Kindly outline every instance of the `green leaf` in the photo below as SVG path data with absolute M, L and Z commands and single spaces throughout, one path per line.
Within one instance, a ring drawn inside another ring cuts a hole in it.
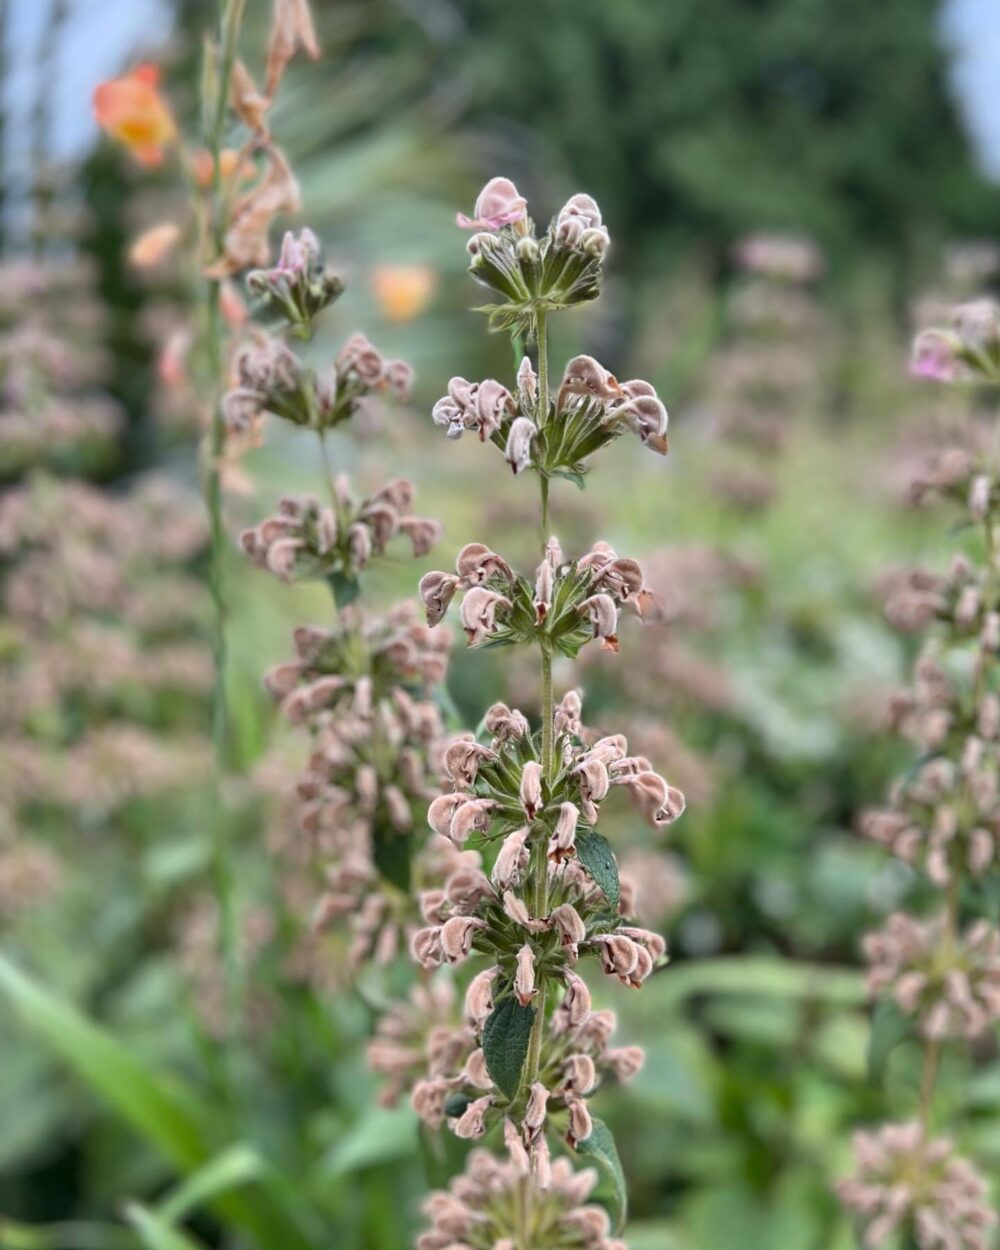
M 872 1015 L 867 1054 L 867 1063 L 869 1076 L 872 1081 L 881 1081 L 884 1075 L 889 1056 L 894 1049 L 912 1033 L 912 1020 L 902 1012 L 893 998 L 883 997 L 877 1003 Z
M 375 864 L 383 877 L 406 893 L 410 891 L 411 877 L 411 861 L 414 839 L 391 828 L 376 827 L 373 836 L 373 856 Z
M 586 485 L 583 473 L 566 470 L 554 469 L 550 471 L 550 476 L 557 476 L 572 482 L 581 490 L 585 490 Z
M 535 1016 L 535 1007 L 529 1006 L 522 1007 L 512 994 L 497 1004 L 486 1021 L 483 1032 L 483 1051 L 489 1073 L 500 1090 L 509 1098 L 514 1098 L 518 1092 Z
M 0 1215 L 0 1250 L 135 1250 L 135 1235 L 120 1225 L 74 1220 L 42 1225 L 16 1223 Z
M 87 1084 L 106 1101 L 129 1123 L 179 1167 L 195 1166 L 206 1156 L 204 1130 L 197 1103 L 178 1087 L 152 1075 L 123 1045 L 33 981 L 6 959 L 0 957 L 0 989 L 15 1005 L 24 1021 L 47 1041 Z
M 92 1092 L 105 1101 L 120 1118 L 183 1172 L 202 1167 L 214 1155 L 213 1130 L 219 1117 L 180 1085 L 149 1069 L 125 1045 L 26 975 L 14 964 L 0 955 L 0 991 L 12 1001 L 25 1024 L 35 1031 Z M 299 1218 L 280 1189 L 279 1178 L 270 1169 L 251 1192 L 219 1195 L 212 1206 L 227 1220 L 251 1232 L 258 1246 L 280 1245 L 288 1250 L 309 1250 L 310 1244 L 299 1224 Z
M 664 1220 L 630 1224 L 628 1234 L 628 1250 L 682 1250 L 682 1247 L 688 1247 L 689 1243 L 680 1241 L 678 1233 L 671 1222 Z
M 747 994 L 772 995 L 845 1006 L 857 1006 L 865 1003 L 868 996 L 863 975 L 859 970 L 769 957 L 741 955 L 675 963 L 667 974 L 647 982 L 642 994 L 630 998 L 630 1003 L 657 1016 L 665 1009 L 676 1006 L 692 995 Z
M 221 1193 L 257 1179 L 263 1173 L 263 1164 L 256 1152 L 246 1145 L 239 1144 L 223 1152 L 190 1175 L 158 1204 L 156 1209 L 159 1216 L 169 1222 L 174 1223 L 184 1218 L 192 1211 Z
M 421 1122 L 419 1128 L 419 1152 L 427 1183 L 431 1188 L 440 1189 L 446 1188 L 453 1177 L 464 1169 L 467 1152 L 464 1148 L 465 1144 L 449 1132 L 442 1133 L 431 1130 L 425 1123 Z
M 613 1135 L 607 1125 L 598 1118 L 593 1118 L 591 1135 L 577 1145 L 577 1153 L 595 1162 L 609 1183 L 611 1191 L 611 1214 L 618 1233 L 624 1226 L 627 1214 L 627 1195 L 624 1177 Z
M 589 829 L 577 830 L 575 843 L 578 860 L 602 891 L 613 909 L 617 909 L 620 901 L 620 883 L 617 862 L 606 838 L 596 831 Z
M 360 584 L 357 578 L 350 576 L 338 571 L 329 574 L 326 580 L 332 591 L 336 607 L 342 609 L 354 601 L 360 593 Z
M 343 1135 L 316 1165 L 316 1179 L 324 1184 L 337 1177 L 345 1176 L 362 1169 L 412 1155 L 416 1141 L 417 1117 L 409 1105 L 402 1105 L 396 1108 L 390 1109 L 375 1106 L 368 1109 L 359 1121 Z
M 124 1209 L 124 1216 L 126 1220 L 137 1233 L 140 1243 L 149 1250 L 201 1250 L 202 1244 L 174 1227 L 160 1215 L 138 1203 L 127 1203 Z

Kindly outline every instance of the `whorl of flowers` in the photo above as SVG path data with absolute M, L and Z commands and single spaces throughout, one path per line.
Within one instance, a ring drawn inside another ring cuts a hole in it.
M 403 602 L 383 617 L 365 617 L 354 607 L 343 610 L 336 628 L 299 627 L 294 634 L 296 658 L 271 669 L 264 682 L 288 720 L 309 730 L 312 751 L 297 786 L 301 827 L 313 842 L 316 863 L 323 873 L 314 923 L 324 929 L 340 917 L 348 922 L 353 936 L 347 959 L 353 968 L 369 957 L 386 963 L 405 939 L 417 915 L 404 892 L 424 880 L 438 881 L 458 857 L 448 849 L 425 856 L 418 866 L 429 802 L 441 791 L 446 736 L 439 708 L 427 695 L 446 675 L 450 635 L 433 633 L 419 618 L 416 605 Z
M 285 342 L 275 337 L 261 337 L 239 350 L 234 367 L 237 383 L 223 398 L 223 414 L 229 428 L 236 432 L 246 431 L 268 414 L 312 430 L 326 431 L 352 418 L 366 396 L 386 392 L 401 400 L 406 398 L 412 378 L 411 368 L 403 361 L 385 359 L 362 334 L 350 336 L 325 374 L 321 375 L 311 366 L 305 364 Z
M 921 1031 L 928 1038 L 976 1038 L 1000 1017 L 1000 931 L 985 921 L 977 921 L 957 938 L 949 933 L 946 915 L 939 915 L 924 923 L 902 913 L 893 914 L 883 929 L 867 936 L 863 945 L 869 964 L 869 990 L 873 995 L 888 990 L 904 1013 L 917 1017 Z
M 409 1089 L 414 1108 L 431 1129 L 438 1129 L 446 1122 L 458 1138 L 483 1138 L 493 1126 L 503 1125 L 505 1137 L 512 1136 L 511 1112 L 518 1106 L 492 1079 L 483 1047 L 484 1031 L 494 1008 L 495 969 L 486 969 L 470 981 L 460 1018 L 426 1020 L 427 1012 L 416 1010 L 419 999 L 396 1008 L 381 1024 L 368 1055 L 373 1067 L 391 1078 L 390 1094 Z M 588 1138 L 593 1128 L 586 1102 L 605 1080 L 629 1081 L 639 1072 L 645 1059 L 641 1048 L 610 1046 L 617 1020 L 613 1011 L 592 1011 L 586 984 L 575 974 L 568 984 L 542 1043 L 537 1080 L 529 1089 L 521 1138 L 529 1153 L 541 1142 L 546 1125 L 575 1145 Z M 409 1045 L 396 1045 L 405 1037 Z
M 995 862 L 1000 832 L 998 769 L 1000 720 L 1000 582 L 996 556 L 1000 509 L 994 460 L 963 447 L 944 454 L 916 487 L 916 498 L 939 497 L 960 505 L 970 540 L 965 554 L 954 559 L 947 575 L 915 573 L 897 588 L 886 613 L 897 628 L 928 633 L 924 651 L 917 662 L 913 689 L 898 698 L 893 709 L 897 725 L 921 753 L 915 766 L 892 788 L 890 807 L 865 814 L 864 831 L 925 872 L 931 884 L 944 892 L 943 906 L 927 921 L 899 913 L 865 940 L 871 992 L 889 995 L 902 1019 L 910 1018 L 924 1046 L 917 1121 L 856 1136 L 858 1176 L 839 1185 L 841 1201 L 861 1218 L 865 1244 L 875 1248 L 897 1233 L 924 1250 L 986 1250 L 995 1218 L 986 1183 L 944 1140 L 930 1137 L 940 1053 L 945 1041 L 976 1038 L 1000 1017 L 1000 931 L 994 919 L 967 917 L 962 883 L 982 876 Z M 951 331 L 922 334 L 915 345 L 915 373 L 945 381 L 970 379 L 993 385 L 997 381 L 1000 346 L 996 308 L 989 300 L 956 309 Z
M 344 289 L 343 281 L 323 265 L 319 241 L 312 230 L 305 228 L 297 236 L 290 230 L 284 235 L 277 263 L 269 268 L 251 270 L 246 279 L 248 291 L 259 300 L 262 311 L 282 318 L 307 335 L 313 319 L 325 308 L 341 295 Z
M 604 650 L 618 651 L 618 626 L 622 606 L 629 605 L 641 618 L 655 611 L 655 599 L 644 584 L 641 566 L 631 558 L 621 557 L 606 543 L 598 541 L 586 555 L 575 561 L 566 560 L 556 539 L 550 539 L 533 581 L 514 573 L 505 559 L 480 542 L 466 545 L 458 554 L 454 574 L 436 571 L 424 575 L 418 589 L 431 626 L 442 620 L 455 594 L 463 593 L 459 616 L 469 644 L 510 645 L 535 642 L 573 658 L 589 640 L 599 639 Z
M 489 313 L 491 329 L 531 331 L 537 312 L 555 311 L 592 300 L 599 295 L 601 266 L 611 242 L 596 202 L 586 194 L 572 195 L 539 239 L 525 202 L 510 179 L 494 178 L 485 186 L 477 199 L 473 217 L 457 214 L 458 225 L 474 231 L 467 244 L 471 260 L 469 272 L 482 285 L 501 297 L 502 302 L 483 307 L 482 311 Z
M 544 1247 L 548 1250 L 625 1250 L 624 1243 L 611 1235 L 611 1220 L 603 1207 L 586 1201 L 597 1184 L 597 1172 L 590 1168 L 575 1172 L 566 1158 L 556 1158 L 546 1170 L 544 1185 L 532 1185 L 528 1202 L 524 1197 L 530 1172 L 524 1149 L 512 1136 L 503 1162 L 484 1150 L 472 1151 L 464 1172 L 453 1179 L 447 1190 L 431 1192 L 423 1207 L 431 1227 L 417 1238 L 417 1250 L 516 1250 L 517 1244 L 510 1231 L 523 1229 L 523 1245 Z
M 523 358 L 513 393 L 494 378 L 475 383 L 458 376 L 449 381 L 447 394 L 435 403 L 431 417 L 452 440 L 471 430 L 483 441 L 492 441 L 502 452 L 515 476 L 532 467 L 545 476 L 582 476 L 587 470 L 587 459 L 626 431 L 634 434 L 650 449 L 665 455 L 667 447 L 668 412 L 650 383 L 637 379 L 621 383 L 591 356 L 581 355 L 570 360 L 548 411 L 538 410 L 538 378 L 528 357 Z
M 968 1161 L 957 1155 L 951 1142 L 944 1138 L 928 1138 L 921 1123 L 913 1122 L 886 1125 L 872 1132 L 856 1132 L 854 1139 L 856 1175 L 838 1183 L 838 1193 L 846 1208 L 856 1216 L 864 1229 L 864 1246 L 877 1250 L 897 1233 L 908 1234 L 919 1250 L 988 1250 L 997 1216 L 990 1203 L 987 1183 Z
M 324 504 L 312 496 L 282 498 L 277 513 L 241 535 L 242 547 L 254 563 L 286 581 L 337 576 L 353 584 L 374 556 L 381 556 L 394 536 L 403 535 L 409 540 L 414 557 L 424 556 L 439 539 L 442 528 L 437 521 L 412 515 L 409 510 L 415 494 L 412 484 L 403 479 L 395 479 L 359 502 L 353 497 L 347 477 L 340 474 L 333 483 L 332 504 Z
M 304 813 L 306 828 L 346 829 L 345 813 L 349 808 L 365 816 L 369 826 L 383 817 L 396 832 L 409 832 L 419 823 L 410 811 L 405 795 L 426 802 L 439 788 L 444 737 L 440 711 L 425 693 L 445 677 L 450 637 L 431 636 L 410 603 L 397 605 L 387 616 L 365 619 L 354 609 L 345 610 L 335 630 L 301 627 L 294 634 L 297 657 L 270 670 L 264 683 L 291 723 L 307 725 L 314 737 L 315 749 L 299 792 L 308 801 Z

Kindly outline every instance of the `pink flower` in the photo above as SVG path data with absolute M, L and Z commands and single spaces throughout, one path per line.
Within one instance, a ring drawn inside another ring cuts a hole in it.
M 915 377 L 943 382 L 952 382 L 957 380 L 961 374 L 956 354 L 956 342 L 954 336 L 941 330 L 929 329 L 918 335 L 914 343 L 910 365 L 910 373 Z
M 523 220 L 526 215 L 526 202 L 510 179 L 495 176 L 484 187 L 477 198 L 472 219 L 461 212 L 456 215 L 457 224 L 465 229 L 494 231 L 505 225 Z

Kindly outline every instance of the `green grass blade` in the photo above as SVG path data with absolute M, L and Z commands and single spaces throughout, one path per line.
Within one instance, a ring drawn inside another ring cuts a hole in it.
M 220 1194 L 258 1179 L 264 1171 L 262 1160 L 250 1147 L 240 1144 L 225 1151 L 186 1178 L 155 1207 L 158 1216 L 170 1223 L 176 1223 L 185 1218 L 190 1212 L 215 1198 Z
M 211 1113 L 178 1084 L 150 1071 L 124 1045 L 69 1004 L 60 1000 L 0 955 L 0 993 L 8 997 L 26 1025 L 35 1031 L 95 1095 L 104 1100 L 133 1130 L 162 1153 L 182 1174 L 210 1165 L 221 1143 L 213 1140 Z M 259 1246 L 271 1250 L 311 1250 L 311 1244 L 278 1174 L 261 1166 L 254 1188 L 244 1193 L 210 1193 L 211 1208 L 222 1218 L 250 1232 Z
M 195 1240 L 187 1234 L 177 1229 L 155 1212 L 137 1203 L 130 1203 L 125 1206 L 124 1217 L 136 1233 L 145 1250 L 204 1250 L 203 1244 Z

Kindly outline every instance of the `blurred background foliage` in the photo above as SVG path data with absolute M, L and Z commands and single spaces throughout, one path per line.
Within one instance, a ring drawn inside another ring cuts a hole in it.
M 856 832 L 858 810 L 879 798 L 905 759 L 886 729 L 886 702 L 910 655 L 881 619 L 880 576 L 920 559 L 937 564 L 962 541 L 907 504 L 905 486 L 924 453 L 967 416 L 965 402 L 909 383 L 905 343 L 938 302 L 995 276 L 991 250 L 946 252 L 947 242 L 989 234 L 998 204 L 959 122 L 933 0 L 631 0 L 501 5 L 443 0 L 316 0 L 324 60 L 294 68 L 273 125 L 301 181 L 305 212 L 349 286 L 311 350 L 321 360 L 356 326 L 419 370 L 412 409 L 371 414 L 358 440 L 338 439 L 337 460 L 367 484 L 404 470 L 447 535 L 429 564 L 399 563 L 368 583 L 380 605 L 412 593 L 418 574 L 475 537 L 526 559 L 532 538 L 523 490 L 472 440 L 446 446 L 426 414 L 452 374 L 508 376 L 511 346 L 467 312 L 477 300 L 454 219 L 491 172 L 511 174 L 543 219 L 578 188 L 597 196 L 615 242 L 605 298 L 555 328 L 554 359 L 586 348 L 623 376 L 648 376 L 671 407 L 671 454 L 665 464 L 620 443 L 582 493 L 561 482 L 553 517 L 568 550 L 602 536 L 645 562 L 668 608 L 662 625 L 631 629 L 619 658 L 556 674 L 587 689 L 589 721 L 625 730 L 689 793 L 689 810 L 665 849 L 648 843 L 622 808 L 613 832 L 651 886 L 646 920 L 668 931 L 674 964 L 638 995 L 605 993 L 649 1058 L 635 1085 L 605 1100 L 633 1188 L 631 1250 L 845 1250 L 855 1242 L 829 1190 L 845 1167 L 850 1126 L 910 1107 L 918 1055 L 907 1043 L 875 1054 L 857 952 L 860 935 L 915 886 Z M 38 40 L 18 42 L 20 0 L 5 3 L 5 67 L 32 60 L 32 157 L 5 195 L 0 510 L 0 1046 L 0 1245 L 8 1249 L 407 1246 L 423 1190 L 453 1169 L 420 1135 L 408 1108 L 382 1109 L 362 1052 L 372 1024 L 367 1001 L 407 982 L 402 964 L 383 983 L 348 988 L 336 945 L 302 955 L 308 912 L 285 854 L 282 781 L 295 773 L 295 746 L 279 732 L 259 675 L 287 654 L 292 624 L 326 619 L 322 592 L 278 587 L 233 556 L 230 681 L 241 772 L 225 796 L 237 858 L 243 1030 L 221 1037 L 206 739 L 204 548 L 197 491 L 197 396 L 164 384 L 161 344 L 190 321 L 190 274 L 136 275 L 124 257 L 138 230 L 184 207 L 170 170 L 148 176 L 90 135 L 79 163 L 55 159 L 61 115 L 47 94 L 60 57 L 86 64 L 106 6 L 71 0 L 50 6 Z M 300 444 L 273 428 L 243 462 L 227 507 L 231 533 L 263 517 L 277 493 L 315 488 L 315 465 Z M 1000 1071 L 995 1044 L 945 1068 L 944 1096 L 974 1153 L 1000 1173 Z M 181 117 L 195 119 L 199 44 L 210 5 L 166 4 L 167 44 L 122 46 L 121 65 L 154 55 Z M 449 692 L 469 724 L 500 691 L 532 713 L 531 678 L 507 659 L 461 653 L 453 664 Z M 817 279 L 791 283 L 738 265 L 733 244 L 758 229 L 815 238 L 826 264 Z M 251 41 L 263 42 L 270 6 L 250 0 Z

